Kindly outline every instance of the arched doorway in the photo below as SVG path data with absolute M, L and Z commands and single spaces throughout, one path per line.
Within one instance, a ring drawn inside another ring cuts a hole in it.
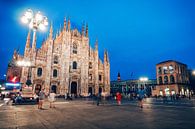
M 77 82 L 72 82 L 71 85 L 71 94 L 73 94 L 77 95 Z
M 35 87 L 35 93 L 38 94 L 39 94 L 39 93 L 41 90 L 41 85 L 39 84 L 38 83 Z
M 57 86 L 56 85 L 52 85 L 51 90 L 52 91 L 55 93 L 57 92 Z
M 91 91 L 93 90 L 92 87 L 90 87 L 88 88 L 88 92 L 91 96 L 93 92 Z
M 99 93 L 102 93 L 102 87 L 99 87 Z

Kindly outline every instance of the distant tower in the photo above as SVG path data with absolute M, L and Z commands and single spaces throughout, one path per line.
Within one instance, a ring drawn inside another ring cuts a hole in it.
M 117 81 L 121 81 L 120 72 L 118 72 L 118 74 Z

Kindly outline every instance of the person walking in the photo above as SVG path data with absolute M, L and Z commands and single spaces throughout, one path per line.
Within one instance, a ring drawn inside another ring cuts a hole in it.
M 50 108 L 55 108 L 54 101 L 55 103 L 55 98 L 56 94 L 52 91 L 51 92 L 49 95 Z
M 122 97 L 119 91 L 118 93 L 117 91 L 116 95 L 117 105 L 121 105 L 121 101 Z
M 97 106 L 99 106 L 101 99 L 101 93 L 98 93 L 97 98 Z
M 38 109 L 43 109 L 43 104 L 45 97 L 44 89 L 42 89 L 39 93 L 39 98 Z
M 145 96 L 145 91 L 143 87 L 141 87 L 138 91 L 138 106 L 139 104 L 140 108 L 143 108 L 143 100 Z

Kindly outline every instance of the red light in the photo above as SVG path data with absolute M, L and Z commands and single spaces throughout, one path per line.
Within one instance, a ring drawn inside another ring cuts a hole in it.
M 16 75 L 15 77 L 10 80 L 15 83 L 17 78 Z

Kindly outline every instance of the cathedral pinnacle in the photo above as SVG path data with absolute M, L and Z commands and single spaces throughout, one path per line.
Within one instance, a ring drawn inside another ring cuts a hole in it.
M 30 30 L 30 28 L 27 36 L 26 44 L 25 48 L 30 48 L 30 32 L 31 34 Z
M 52 38 L 53 34 L 53 31 L 52 22 L 50 28 L 49 38 Z
M 67 27 L 66 20 L 66 16 L 64 19 L 64 31 L 66 31 L 66 25 Z
M 107 50 L 104 50 L 104 63 L 107 63 L 105 64 L 109 63 L 109 59 L 108 52 Z
M 84 36 L 84 22 L 82 25 L 82 36 Z
M 85 36 L 88 37 L 88 24 L 86 24 L 86 27 Z
M 98 39 L 96 39 L 95 46 L 95 50 L 98 50 Z
M 70 19 L 68 19 L 68 31 L 70 31 Z

